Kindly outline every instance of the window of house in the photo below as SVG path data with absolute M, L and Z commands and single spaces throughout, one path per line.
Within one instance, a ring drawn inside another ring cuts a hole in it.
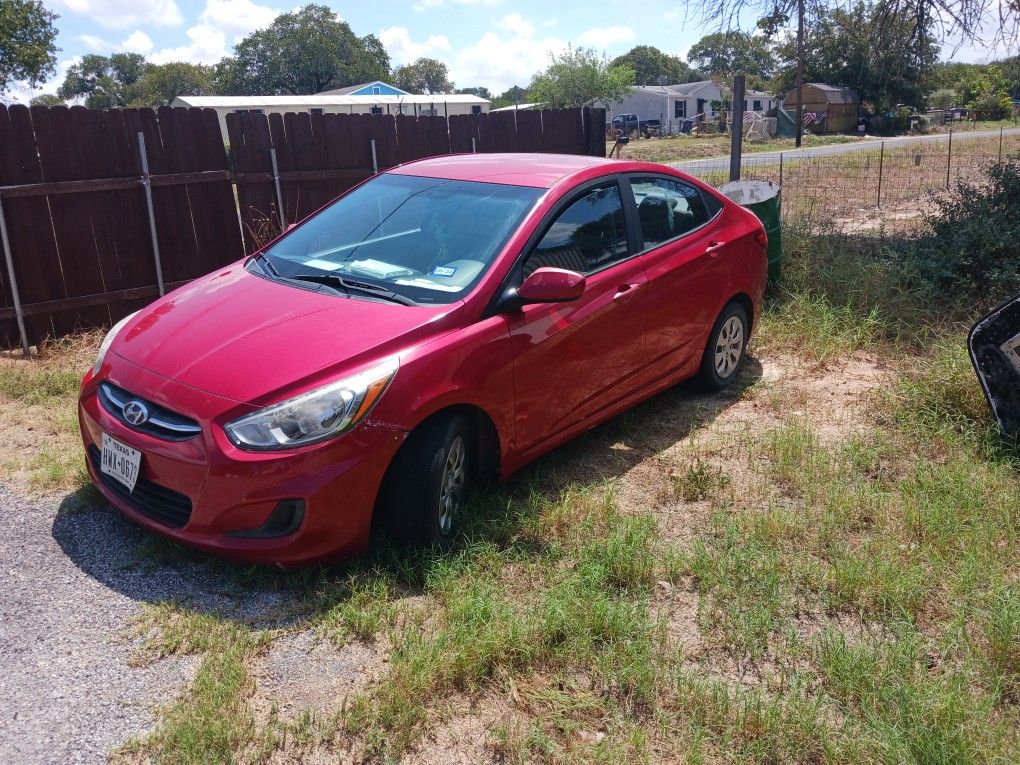
M 481 112 L 481 106 L 479 105 L 472 105 L 471 109 L 471 113 L 474 114 L 480 114 Z
M 762 101 L 760 100 L 755 100 L 753 103 L 754 111 L 761 111 L 762 109 Z
M 264 114 L 264 110 L 260 108 L 256 108 L 247 110 L 251 113 L 260 115 Z
M 589 274 L 628 257 L 629 249 L 619 188 L 616 181 L 590 190 L 563 210 L 547 230 L 538 244 L 525 262 L 524 271 L 526 275 L 541 267 L 556 267 Z
M 661 177 L 636 177 L 631 179 L 631 187 L 637 208 L 644 250 L 651 249 L 663 243 L 681 236 L 705 224 L 718 211 L 718 203 L 713 199 L 709 205 L 698 189 L 686 183 Z
M 686 117 L 686 101 L 678 99 L 674 101 L 674 118 L 681 119 Z
M 380 115 L 383 114 L 383 110 L 381 107 L 375 106 L 371 108 L 371 114 L 376 114 Z
M 324 109 L 322 108 L 310 108 L 310 113 L 314 115 L 320 115 L 324 114 Z
M 372 89 L 372 94 L 375 95 L 380 95 L 381 93 L 381 88 L 378 86 L 373 86 Z

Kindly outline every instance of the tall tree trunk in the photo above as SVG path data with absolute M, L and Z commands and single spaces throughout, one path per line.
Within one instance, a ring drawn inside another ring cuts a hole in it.
M 803 122 L 803 94 L 805 59 L 804 43 L 805 25 L 805 0 L 798 0 L 797 60 L 796 81 L 796 124 L 795 143 L 796 147 L 800 147 L 802 142 Z

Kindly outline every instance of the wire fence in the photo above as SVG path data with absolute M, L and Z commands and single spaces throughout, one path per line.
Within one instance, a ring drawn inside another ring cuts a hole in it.
M 891 140 L 860 147 L 837 146 L 823 151 L 784 152 L 743 156 L 741 164 L 741 178 L 772 181 L 782 186 L 782 215 L 785 220 L 797 219 L 841 230 L 873 230 L 888 233 L 909 233 L 923 226 L 923 214 L 933 193 L 950 188 L 956 179 L 979 180 L 986 166 L 996 163 L 1020 161 L 1020 131 L 1002 130 L 998 135 L 981 137 L 949 134 L 934 140 L 908 141 Z M 715 186 L 723 185 L 729 179 L 729 157 L 673 163 L 676 167 Z

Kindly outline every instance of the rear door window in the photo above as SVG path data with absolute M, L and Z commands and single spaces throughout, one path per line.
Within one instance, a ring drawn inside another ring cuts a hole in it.
M 660 177 L 633 177 L 630 181 L 641 232 L 642 249 L 647 250 L 696 230 L 709 221 L 718 212 L 719 204 L 713 199 L 707 202 L 701 191 L 692 185 L 677 180 Z

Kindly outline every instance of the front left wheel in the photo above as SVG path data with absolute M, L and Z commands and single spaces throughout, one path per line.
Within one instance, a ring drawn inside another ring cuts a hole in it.
M 380 506 L 391 532 L 405 541 L 445 546 L 450 543 L 462 518 L 474 467 L 472 434 L 467 421 L 462 415 L 444 416 L 424 424 L 412 433 L 395 458 L 381 489 Z

